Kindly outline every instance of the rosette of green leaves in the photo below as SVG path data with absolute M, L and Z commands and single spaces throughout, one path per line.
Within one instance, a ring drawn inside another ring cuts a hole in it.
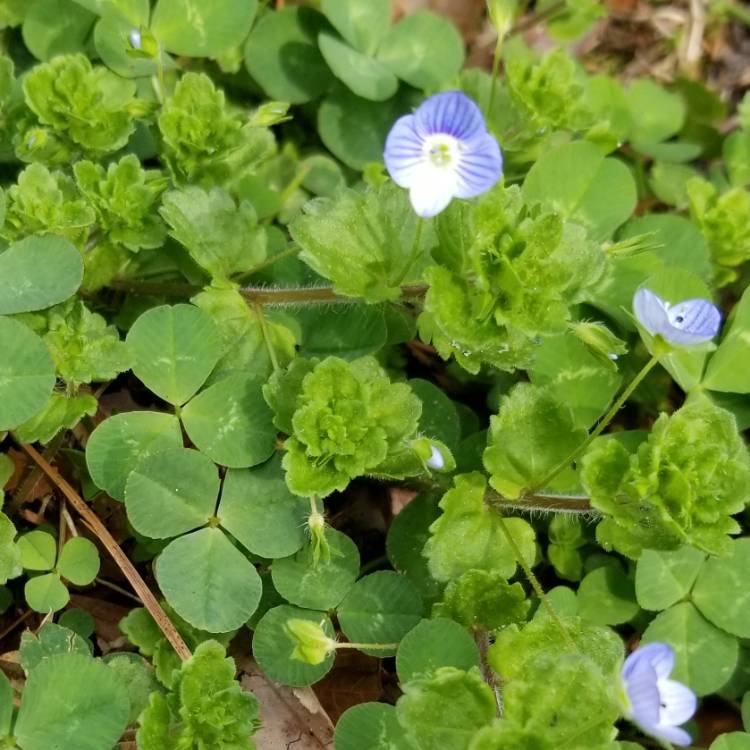
M 58 56 L 49 62 L 35 66 L 23 79 L 23 89 L 27 105 L 36 117 L 36 123 L 30 122 L 18 133 L 16 153 L 21 160 L 64 162 L 76 154 L 94 158 L 101 157 L 125 146 L 135 128 L 134 117 L 147 111 L 148 105 L 135 99 L 136 83 L 116 75 L 103 66 L 95 66 L 82 54 Z M 52 157 L 45 152 L 45 137 L 58 141 L 61 149 Z
M 719 286 L 730 282 L 738 276 L 734 268 L 750 258 L 750 192 L 742 187 L 734 187 L 720 194 L 714 185 L 701 178 L 695 178 L 686 183 L 692 217 L 698 225 L 707 241 L 715 267 L 715 279 Z
M 85 383 L 106 381 L 113 379 L 131 365 L 132 360 L 114 325 L 109 325 L 101 315 L 91 312 L 80 299 L 70 299 L 45 311 L 42 317 L 35 316 L 32 325 L 45 341 L 55 364 L 58 376 L 74 389 Z
M 234 175 L 250 171 L 273 154 L 276 145 L 270 129 L 251 125 L 243 114 L 227 104 L 224 93 L 216 88 L 208 75 L 197 73 L 187 73 L 178 82 L 172 95 L 165 102 L 157 120 L 164 144 L 163 157 L 177 184 L 198 184 L 208 187 L 225 183 Z
M 296 359 L 288 370 L 275 373 L 264 388 L 265 399 L 276 412 L 275 425 L 290 436 L 285 443 L 286 452 L 283 461 L 287 483 L 292 492 L 305 496 L 325 496 L 336 490 L 342 491 L 354 477 L 365 475 L 400 475 L 394 471 L 397 455 L 407 452 L 416 433 L 421 412 L 421 402 L 406 384 L 392 384 L 374 357 L 365 357 L 349 362 L 336 357 L 329 357 L 321 361 Z
M 583 290 L 598 279 L 603 272 L 605 260 L 600 248 L 587 238 L 586 230 L 577 224 L 565 221 L 556 213 L 525 206 L 519 188 L 501 186 L 485 194 L 476 204 L 455 202 L 435 220 L 438 247 L 433 255 L 439 264 L 428 268 L 424 276 L 430 284 L 420 322 L 422 338 L 430 339 L 443 358 L 453 355 L 463 368 L 475 374 L 484 363 L 509 371 L 528 365 L 532 357 L 535 337 L 563 332 L 571 315 L 570 308 L 579 298 Z
M 30 234 L 50 232 L 67 238 L 81 249 L 85 243 L 96 218 L 94 212 L 80 193 L 72 179 L 60 171 L 51 171 L 41 164 L 31 164 L 18 175 L 16 184 L 9 187 L 5 194 L 5 220 L 0 233 L 4 238 L 12 241 L 23 238 Z
M 512 98 L 524 114 L 530 134 L 535 133 L 538 140 L 540 131 L 544 134 L 556 130 L 579 132 L 586 130 L 596 122 L 596 116 L 585 104 L 586 75 L 570 54 L 562 48 L 558 48 L 537 59 L 527 50 L 510 56 L 506 63 L 506 81 Z
M 750 494 L 750 460 L 732 414 L 716 406 L 706 396 L 696 396 L 671 416 L 661 414 L 648 438 L 633 453 L 615 438 L 596 441 L 584 457 L 581 479 L 593 505 L 606 515 L 597 528 L 597 540 L 607 549 L 614 549 L 632 558 L 638 557 L 643 549 L 670 550 L 687 543 L 710 553 L 719 554 L 726 550 L 729 542 L 727 535 L 739 532 L 740 526 L 731 516 L 743 509 Z
M 129 154 L 106 168 L 91 161 L 80 161 L 74 165 L 75 178 L 79 188 L 95 211 L 98 228 L 110 242 L 124 246 L 133 252 L 143 248 L 158 248 L 165 242 L 166 230 L 156 211 L 156 205 L 161 194 L 168 184 L 166 178 L 159 170 L 144 170 L 136 156 Z
M 335 291 L 373 303 L 397 299 L 401 296 L 401 283 L 419 278 L 419 272 L 432 241 L 431 231 L 422 231 L 417 249 L 417 262 L 410 265 L 409 257 L 416 237 L 418 219 L 410 205 L 405 192 L 389 181 L 362 192 L 347 188 L 332 198 L 317 198 L 307 203 L 302 214 L 289 226 L 293 239 L 302 249 L 299 257 L 321 275 L 331 280 Z
M 207 641 L 199 645 L 191 659 L 183 663 L 170 692 L 166 696 L 159 692 L 152 693 L 149 707 L 139 716 L 138 747 L 144 750 L 180 750 L 184 748 L 207 748 L 241 750 L 252 750 L 256 747 L 250 736 L 259 727 L 258 702 L 254 695 L 243 690 L 235 679 L 235 664 L 231 658 L 226 658 L 224 646 L 215 641 Z

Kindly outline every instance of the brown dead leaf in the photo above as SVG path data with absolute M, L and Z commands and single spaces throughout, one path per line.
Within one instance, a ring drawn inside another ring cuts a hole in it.
M 262 727 L 253 737 L 258 750 L 331 750 L 333 746 L 333 724 L 313 692 L 310 688 L 290 688 L 271 681 L 259 668 L 251 658 L 237 659 L 241 673 L 240 682 L 243 687 L 255 694 L 259 701 Z
M 352 706 L 369 701 L 375 701 L 382 697 L 383 691 L 380 664 L 380 659 L 349 649 L 338 652 L 334 668 L 319 682 L 314 685 L 315 693 L 328 714 L 335 723 L 346 710 Z
M 122 618 L 126 616 L 132 607 L 118 605 L 108 600 L 108 593 L 96 597 L 77 594 L 71 594 L 71 605 L 87 611 L 93 617 L 95 625 L 95 631 L 98 643 L 104 653 L 106 653 L 114 648 L 121 647 L 124 641 L 123 633 L 119 629 L 118 624 Z

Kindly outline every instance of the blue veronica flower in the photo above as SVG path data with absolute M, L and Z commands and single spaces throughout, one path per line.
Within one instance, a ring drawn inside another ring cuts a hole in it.
M 134 29 L 130 31 L 128 36 L 130 44 L 133 49 L 140 50 L 142 49 L 142 36 L 139 30 Z
M 683 345 L 693 345 L 709 341 L 718 334 L 721 322 L 721 313 L 717 307 L 706 299 L 690 299 L 672 305 L 662 299 L 649 289 L 641 288 L 636 293 L 633 300 L 633 310 L 638 321 L 652 335 L 659 335 L 672 344 Z
M 691 745 L 691 736 L 679 727 L 694 715 L 697 705 L 696 695 L 686 686 L 679 682 L 668 679 L 674 665 L 674 653 L 666 643 L 651 643 L 636 650 L 627 657 L 620 672 L 627 699 L 627 716 L 646 734 L 680 746 Z
M 384 153 L 385 166 L 394 182 L 400 186 L 409 189 L 409 196 L 415 212 L 423 218 L 434 216 L 446 208 L 452 198 L 472 198 L 488 190 L 498 181 L 502 173 L 502 155 L 497 141 L 488 131 L 478 106 L 459 90 L 435 94 L 422 103 L 413 114 L 398 118 L 387 136 Z

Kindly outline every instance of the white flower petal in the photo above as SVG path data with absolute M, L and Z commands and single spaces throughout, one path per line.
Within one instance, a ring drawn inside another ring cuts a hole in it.
M 638 650 L 629 656 L 624 666 L 622 674 L 624 684 L 630 707 L 630 715 L 635 723 L 644 726 L 651 726 L 658 724 L 660 713 L 660 696 L 657 684 L 657 676 L 647 657 L 632 659 L 639 656 Z
M 415 131 L 415 115 L 407 115 L 398 119 L 388 134 L 384 151 L 384 160 L 386 168 L 394 182 L 401 187 L 410 187 L 418 169 L 425 162 L 424 147 L 424 140 Z
M 665 679 L 660 679 L 657 684 L 661 701 L 659 724 L 676 726 L 685 723 L 694 715 L 697 707 L 697 697 L 690 688 L 676 681 Z
M 428 218 L 436 215 L 446 208 L 455 194 L 456 188 L 456 176 L 453 170 L 434 166 L 428 163 L 424 163 L 412 174 L 409 197 L 415 212 L 421 217 Z
M 646 733 L 656 738 L 662 739 L 673 744 L 682 747 L 691 746 L 692 738 L 685 730 L 678 727 L 661 725 L 656 725 L 651 727 L 641 727 Z
M 642 326 L 652 335 L 663 334 L 671 328 L 666 306 L 662 299 L 657 295 L 648 289 L 642 288 L 635 293 L 633 301 L 633 308 L 635 316 Z
M 438 448 L 434 445 L 431 445 L 431 456 L 427 459 L 426 463 L 428 467 L 438 470 L 444 469 L 445 462 L 442 454 Z

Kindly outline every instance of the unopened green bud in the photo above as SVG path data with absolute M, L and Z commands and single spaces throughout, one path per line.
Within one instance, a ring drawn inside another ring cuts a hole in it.
M 257 127 L 268 127 L 293 119 L 288 114 L 290 104 L 286 102 L 276 101 L 268 101 L 257 108 L 251 115 L 250 120 L 250 124 Z
M 412 441 L 411 446 L 426 468 L 437 471 L 445 472 L 449 472 L 455 469 L 455 461 L 450 450 L 442 443 L 436 440 L 424 437 L 420 437 Z
M 126 51 L 127 55 L 131 57 L 145 59 L 156 59 L 159 54 L 159 45 L 154 35 L 148 30 L 144 28 L 130 30 L 128 37 L 128 41 Z
M 316 565 L 321 558 L 325 561 L 330 560 L 330 549 L 325 532 L 326 525 L 324 516 L 316 509 L 309 516 L 307 522 L 307 526 L 311 536 L 311 540 L 313 548 L 313 564 Z
M 287 621 L 284 627 L 285 632 L 294 641 L 295 645 L 291 655 L 292 658 L 312 665 L 316 665 L 322 663 L 328 655 L 334 652 L 336 648 L 336 642 L 325 634 L 322 623 L 317 623 L 308 619 L 295 618 Z
M 504 38 L 508 33 L 512 27 L 519 10 L 517 0 L 487 0 L 488 13 L 492 23 L 496 30 L 500 38 Z
M 588 347 L 593 354 L 614 369 L 617 369 L 616 362 L 620 355 L 625 354 L 627 350 L 625 343 L 612 333 L 603 323 L 593 322 L 574 322 L 569 325 L 578 339 Z

